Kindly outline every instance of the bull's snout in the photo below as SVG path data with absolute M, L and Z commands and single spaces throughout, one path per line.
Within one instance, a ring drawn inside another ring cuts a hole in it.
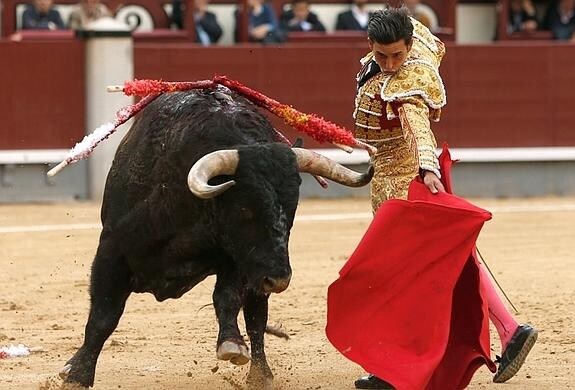
M 271 277 L 267 276 L 263 277 L 262 284 L 262 289 L 266 294 L 273 293 L 280 293 L 285 290 L 286 290 L 289 285 L 291 278 L 291 273 L 284 277 Z

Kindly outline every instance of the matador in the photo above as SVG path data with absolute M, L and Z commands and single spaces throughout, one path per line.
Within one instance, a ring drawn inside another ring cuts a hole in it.
M 444 44 L 419 22 L 411 18 L 414 27 L 412 45 L 407 58 L 397 72 L 391 73 L 382 72 L 371 52 L 361 60 L 363 66 L 357 77 L 358 85 L 354 113 L 356 138 L 363 140 L 377 148 L 377 152 L 373 157 L 375 172 L 371 189 L 372 208 L 375 213 L 382 201 L 393 198 L 406 199 L 409 182 L 422 171 L 430 171 L 441 177 L 435 151 L 436 142 L 430 126 L 431 121 L 439 121 L 442 107 L 446 104 L 446 94 L 438 68 L 445 52 Z

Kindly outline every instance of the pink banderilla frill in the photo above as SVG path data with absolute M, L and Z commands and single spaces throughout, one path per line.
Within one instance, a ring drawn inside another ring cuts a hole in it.
M 0 347 L 0 359 L 12 358 L 13 357 L 27 356 L 31 353 L 30 349 L 22 344 L 17 344 L 19 345 L 11 345 L 3 347 Z
M 135 104 L 124 107 L 116 112 L 116 117 L 115 121 L 106 123 L 100 126 L 91 133 L 83 138 L 83 140 L 75 145 L 68 153 L 67 157 L 59 164 L 47 172 L 47 176 L 53 176 L 66 166 L 79 160 L 87 158 L 99 143 L 106 139 L 116 131 L 118 127 L 127 121 L 149 104 L 160 95 L 156 93 L 148 95 Z

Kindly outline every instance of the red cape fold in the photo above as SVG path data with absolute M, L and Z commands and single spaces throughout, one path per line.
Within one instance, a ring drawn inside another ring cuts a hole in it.
M 417 178 L 410 185 L 408 200 L 389 200 L 382 204 L 357 248 L 340 272 L 340 277 L 328 289 L 327 338 L 342 354 L 368 371 L 392 384 L 397 390 L 438 389 L 463 389 L 468 385 L 475 371 L 484 363 L 494 372 L 495 366 L 490 357 L 488 305 L 482 294 L 478 264 L 474 256 L 476 239 L 484 222 L 491 218 L 491 213 L 449 193 L 432 194 Z M 450 169 L 452 161 L 445 146 L 440 161 L 445 189 L 451 191 Z

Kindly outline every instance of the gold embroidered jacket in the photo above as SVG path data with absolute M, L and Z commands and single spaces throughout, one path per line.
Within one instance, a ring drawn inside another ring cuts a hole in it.
M 430 126 L 430 121 L 439 121 L 442 107 L 446 104 L 446 94 L 438 69 L 445 51 L 444 44 L 420 23 L 412 19 L 414 25 L 413 44 L 406 60 L 395 74 L 378 73 L 369 79 L 357 92 L 354 112 L 355 124 L 355 137 L 368 141 L 381 141 L 403 137 L 408 144 L 415 146 L 414 151 L 419 168 L 434 172 L 440 177 L 439 166 L 435 152 L 436 142 Z M 368 67 L 372 66 L 373 53 L 370 53 L 360 61 L 364 66 L 357 78 L 369 71 Z

